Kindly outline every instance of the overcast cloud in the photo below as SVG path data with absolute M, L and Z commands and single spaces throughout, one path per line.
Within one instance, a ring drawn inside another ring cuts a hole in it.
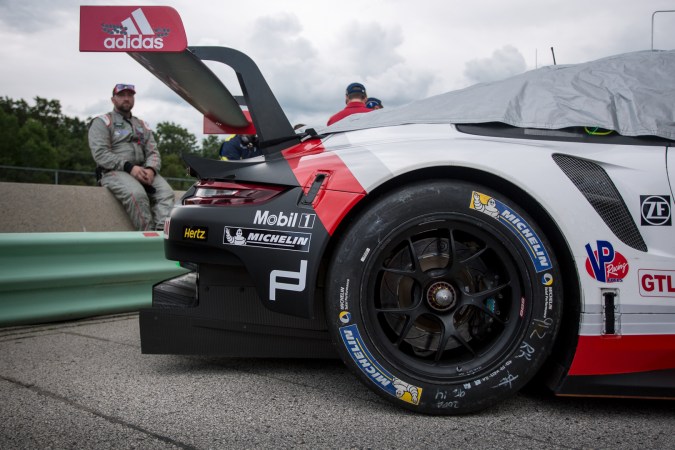
M 554 47 L 557 64 L 574 64 L 620 53 L 649 49 L 651 45 L 651 23 L 653 11 L 675 9 L 673 0 L 637 2 L 633 0 L 559 1 L 535 0 L 486 0 L 475 2 L 432 0 L 417 1 L 387 0 L 320 2 L 305 0 L 248 0 L 244 3 L 218 0 L 144 0 L 140 5 L 172 5 L 181 15 L 190 45 L 221 45 L 241 50 L 256 61 L 292 123 L 322 124 L 344 105 L 344 88 L 352 81 L 364 82 L 370 95 L 382 99 L 387 109 L 419 99 L 482 82 L 497 80 L 553 63 L 550 47 Z M 61 101 L 64 113 L 84 119 L 111 110 L 110 91 L 116 82 L 136 83 L 138 92 L 135 113 L 153 126 L 167 120 L 182 125 L 201 138 L 202 117 L 191 107 L 124 53 L 79 53 L 79 5 L 130 5 L 129 0 L 76 2 L 71 0 L 0 0 L 0 96 L 30 101 L 37 96 Z M 675 13 L 660 13 L 655 16 L 654 48 L 675 49 Z M 241 93 L 232 72 L 220 65 L 209 63 L 235 94 Z

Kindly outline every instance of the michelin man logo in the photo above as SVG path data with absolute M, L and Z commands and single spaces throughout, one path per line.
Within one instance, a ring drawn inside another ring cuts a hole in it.
M 416 405 L 419 403 L 419 388 L 409 384 L 395 377 L 392 384 L 396 390 L 396 398 L 403 399 L 404 394 L 410 394 L 410 400 L 404 400 Z
M 497 208 L 495 198 L 490 197 L 474 192 L 473 195 L 473 208 L 477 211 L 482 212 L 498 220 L 500 213 Z M 482 201 L 481 197 L 485 198 L 485 202 Z
M 226 239 L 229 244 L 238 245 L 245 245 L 246 243 L 246 239 L 243 235 L 243 232 L 241 228 L 237 229 L 235 236 L 233 237 L 230 232 L 230 229 L 226 227 L 225 230 L 225 235 Z

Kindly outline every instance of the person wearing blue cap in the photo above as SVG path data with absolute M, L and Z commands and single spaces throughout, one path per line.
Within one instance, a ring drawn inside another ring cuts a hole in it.
M 369 97 L 366 101 L 366 106 L 371 109 L 375 110 L 384 108 L 383 107 L 382 102 L 381 100 L 374 97 Z
M 345 101 L 346 105 L 344 109 L 336 113 L 328 120 L 327 125 L 329 126 L 338 121 L 350 115 L 358 113 L 364 113 L 371 112 L 373 109 L 368 108 L 365 103 L 367 98 L 366 87 L 360 83 L 352 83 L 347 86 L 345 96 Z

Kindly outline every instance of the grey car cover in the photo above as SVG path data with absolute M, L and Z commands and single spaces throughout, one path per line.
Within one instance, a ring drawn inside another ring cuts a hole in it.
M 477 123 L 500 122 L 519 127 L 557 129 L 575 126 L 600 127 L 627 136 L 653 135 L 675 140 L 675 51 L 640 51 L 613 56 L 590 62 L 572 65 L 547 66 L 499 81 L 480 84 L 417 101 L 401 107 L 377 110 L 366 114 L 355 114 L 317 132 L 326 133 L 416 123 Z

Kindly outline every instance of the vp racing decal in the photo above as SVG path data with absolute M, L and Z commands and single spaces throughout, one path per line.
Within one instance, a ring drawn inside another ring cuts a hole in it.
M 256 229 L 252 228 L 234 227 L 226 226 L 224 230 L 223 244 L 230 245 L 266 248 L 307 252 L 310 250 L 311 233 L 282 230 Z
M 622 254 L 615 250 L 610 242 L 602 240 L 597 240 L 595 248 L 592 248 L 590 243 L 585 245 L 587 256 L 585 267 L 588 274 L 599 282 L 607 283 L 620 282 L 627 276 L 629 269 L 629 265 L 626 259 Z
M 389 394 L 406 402 L 418 406 L 423 389 L 407 383 L 393 376 L 387 371 L 374 359 L 365 346 L 356 325 L 350 325 L 340 328 L 340 334 L 347 350 L 361 371 L 376 385 Z
M 525 220 L 521 217 L 508 206 L 496 199 L 487 195 L 475 191 L 471 194 L 473 198 L 469 208 L 483 213 L 494 218 L 504 225 L 518 238 L 525 248 L 532 261 L 535 268 L 536 272 L 540 272 L 551 269 L 552 265 L 548 254 L 541 240 Z

